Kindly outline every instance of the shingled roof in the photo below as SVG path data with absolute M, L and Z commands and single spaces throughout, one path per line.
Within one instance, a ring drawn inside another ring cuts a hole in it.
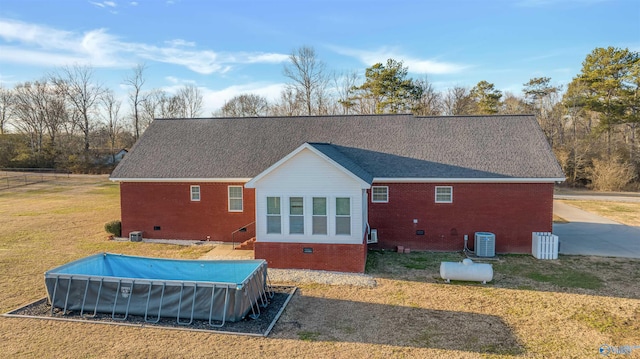
M 110 176 L 114 180 L 194 180 L 251 179 L 306 142 L 362 178 L 389 179 L 515 179 L 562 180 L 564 175 L 534 116 L 529 115 L 422 117 L 407 115 L 368 115 L 301 117 L 220 118 L 196 119 L 156 119 Z

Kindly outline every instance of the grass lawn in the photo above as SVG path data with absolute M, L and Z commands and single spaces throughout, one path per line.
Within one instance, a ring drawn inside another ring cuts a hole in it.
M 636 226 L 640 226 L 640 203 L 636 202 L 618 202 L 596 201 L 570 200 L 563 200 L 562 202 L 572 206 L 574 206 L 589 212 L 595 213 L 601 216 L 627 225 Z
M 528 255 L 509 255 L 494 263 L 494 281 L 486 285 L 460 282 L 445 285 L 439 277 L 440 261 L 458 261 L 463 258 L 457 253 L 419 253 L 402 254 L 373 250 L 368 257 L 367 270 L 379 282 L 375 288 L 302 284 L 268 338 L 245 337 L 183 331 L 0 317 L 0 353 L 2 357 L 74 358 L 79 357 L 134 357 L 163 358 L 175 357 L 268 358 L 432 358 L 522 357 L 527 358 L 599 358 L 598 349 L 601 345 L 640 345 L 640 260 L 563 256 L 558 261 L 539 261 Z M 119 218 L 119 188 L 104 177 L 82 177 L 63 183 L 47 183 L 0 191 L 0 313 L 46 296 L 43 272 L 63 263 L 101 251 L 141 255 L 196 259 L 208 248 L 108 241 L 103 228 L 105 222 Z M 629 358 L 640 356 L 640 349 L 634 352 Z

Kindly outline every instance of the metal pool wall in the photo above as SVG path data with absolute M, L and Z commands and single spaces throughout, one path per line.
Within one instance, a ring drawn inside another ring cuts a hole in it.
M 53 312 L 55 307 L 65 311 L 79 311 L 81 315 L 110 314 L 114 320 L 124 320 L 130 315 L 144 316 L 145 320 L 152 323 L 158 322 L 161 318 L 175 318 L 179 324 L 190 324 L 194 319 L 207 320 L 213 326 L 221 326 L 226 321 L 239 321 L 249 314 L 259 316 L 259 306 L 267 306 L 267 263 L 263 260 L 244 260 L 222 261 L 200 260 L 180 260 L 131 256 L 106 253 L 100 253 L 55 268 L 45 273 L 45 283 Z

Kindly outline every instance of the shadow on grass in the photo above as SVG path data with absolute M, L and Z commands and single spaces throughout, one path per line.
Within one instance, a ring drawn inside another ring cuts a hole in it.
M 476 282 L 452 282 L 453 285 L 462 285 L 564 293 L 585 294 L 625 298 L 640 298 L 640 291 L 636 284 L 640 279 L 640 260 L 635 259 L 577 256 L 560 255 L 558 260 L 539 260 L 529 255 L 509 254 L 511 255 L 499 255 L 499 261 L 484 261 L 493 265 L 494 279 L 485 285 Z M 376 250 L 368 252 L 366 273 L 376 277 L 405 280 L 426 283 L 443 283 L 440 274 L 440 265 L 443 261 L 458 262 L 466 257 L 460 252 L 414 252 L 407 254 Z
M 498 316 L 380 304 L 295 295 L 286 312 L 272 332 L 271 337 L 310 341 L 347 342 L 410 347 L 466 351 L 466 352 L 516 355 L 524 353 L 524 348 L 507 324 Z

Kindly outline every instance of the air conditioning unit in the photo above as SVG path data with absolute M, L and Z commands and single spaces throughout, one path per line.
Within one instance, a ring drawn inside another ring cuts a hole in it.
M 370 232 L 369 236 L 367 239 L 367 244 L 371 244 L 378 243 L 378 240 L 377 229 L 372 229 Z
M 495 257 L 495 234 L 488 232 L 476 232 L 475 235 L 474 249 L 476 257 Z
M 129 238 L 131 242 L 141 242 L 142 240 L 142 231 L 134 231 L 129 233 Z

